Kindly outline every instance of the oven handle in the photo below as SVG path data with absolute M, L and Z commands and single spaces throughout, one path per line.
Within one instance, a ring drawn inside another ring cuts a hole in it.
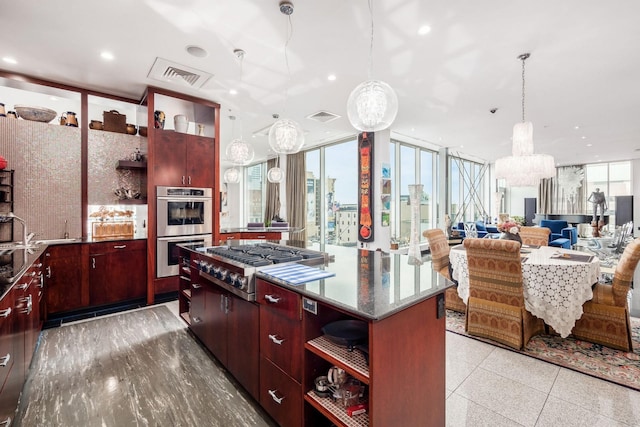
M 201 201 L 212 201 L 212 197 L 204 196 L 185 196 L 181 197 L 173 196 L 158 196 L 157 199 L 158 200 L 173 202 L 178 202 Z
M 181 236 L 160 237 L 156 237 L 158 241 L 178 242 L 187 242 L 201 239 L 206 241 L 211 239 L 212 235 L 207 233 L 208 234 L 201 234 Z

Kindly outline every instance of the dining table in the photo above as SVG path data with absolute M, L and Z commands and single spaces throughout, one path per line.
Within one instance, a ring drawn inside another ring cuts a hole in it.
M 521 250 L 524 302 L 527 310 L 550 326 L 565 339 L 583 314 L 582 305 L 593 297 L 592 286 L 597 282 L 600 275 L 600 263 L 597 256 L 578 251 L 546 246 L 522 245 Z M 469 296 L 469 275 L 466 251 L 463 245 L 456 245 L 450 249 L 450 261 L 452 268 L 452 278 L 458 282 L 457 291 L 462 300 L 467 303 Z

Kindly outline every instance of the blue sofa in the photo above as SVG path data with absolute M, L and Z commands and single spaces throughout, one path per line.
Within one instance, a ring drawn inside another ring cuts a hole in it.
M 480 220 L 475 222 L 476 229 L 478 233 L 478 238 L 483 238 L 489 234 L 500 233 L 495 225 L 487 224 Z M 464 226 L 465 222 L 459 222 L 457 226 L 452 228 L 452 230 L 457 230 L 462 238 L 466 237 Z M 471 221 L 466 224 L 472 223 Z
M 577 230 L 575 227 L 569 226 L 568 222 L 564 220 L 555 220 L 541 219 L 539 226 L 549 228 L 551 231 L 549 238 L 549 246 L 561 247 L 569 249 L 577 243 Z

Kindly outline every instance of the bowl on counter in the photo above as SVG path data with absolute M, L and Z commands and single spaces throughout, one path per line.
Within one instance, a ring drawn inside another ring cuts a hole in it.
M 147 127 L 140 126 L 138 132 L 140 136 L 147 137 Z
M 19 117 L 25 120 L 42 122 L 47 123 L 52 121 L 56 117 L 57 113 L 56 111 L 42 107 L 38 107 L 21 105 L 15 105 L 15 110 Z

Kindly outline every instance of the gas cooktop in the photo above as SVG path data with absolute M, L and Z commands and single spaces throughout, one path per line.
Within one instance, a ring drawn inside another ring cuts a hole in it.
M 210 247 L 205 249 L 206 253 L 218 256 L 227 259 L 233 260 L 253 267 L 257 267 L 288 262 L 293 262 L 307 259 L 324 258 L 324 253 L 285 246 L 274 245 L 266 243 L 261 243 L 252 245 L 222 246 Z

